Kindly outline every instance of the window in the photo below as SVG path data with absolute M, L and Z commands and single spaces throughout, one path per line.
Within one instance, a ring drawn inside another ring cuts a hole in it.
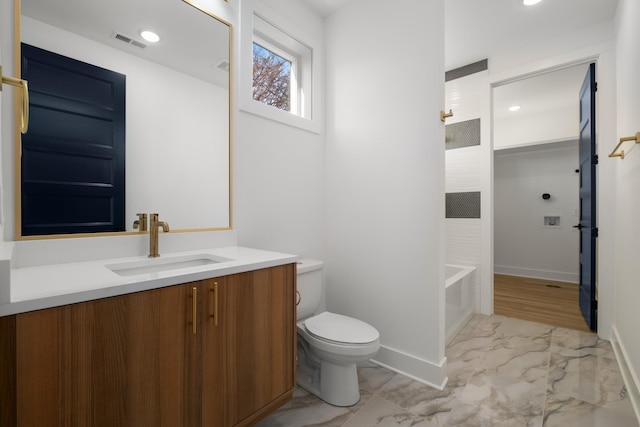
M 286 111 L 290 111 L 291 105 L 292 69 L 295 60 L 286 58 L 274 52 L 275 49 L 266 47 L 255 42 L 253 44 L 253 99 L 263 103 L 280 109 Z
M 253 16 L 253 99 L 262 103 L 304 118 L 311 119 L 311 99 L 312 49 L 256 14 Z
M 321 106 L 322 99 L 321 92 L 322 77 L 321 62 L 323 56 L 322 27 L 308 27 L 288 20 L 272 9 L 258 1 L 240 1 L 240 28 L 241 32 L 239 53 L 240 65 L 233 73 L 237 73 L 239 94 L 237 99 L 240 110 L 270 120 L 317 134 L 321 134 L 323 112 Z M 263 69 L 266 65 L 273 67 L 269 79 Z M 262 86 L 266 82 L 276 83 Z

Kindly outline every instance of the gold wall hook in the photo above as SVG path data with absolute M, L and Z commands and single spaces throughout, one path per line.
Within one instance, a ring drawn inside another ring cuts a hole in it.
M 619 148 L 624 142 L 633 141 L 637 144 L 640 144 L 640 132 L 638 132 L 633 136 L 621 138 L 620 138 L 619 142 L 616 146 L 612 152 L 608 157 L 619 157 L 623 160 L 625 158 L 625 154 L 624 150 L 619 150 L 621 151 L 617 152 Z
M 443 122 L 445 122 L 445 119 L 453 116 L 454 115 L 451 109 L 450 109 L 448 113 L 446 113 L 443 111 L 440 112 L 440 120 Z
M 27 132 L 29 123 L 29 95 L 28 84 L 26 80 L 6 76 L 2 75 L 2 67 L 0 64 L 0 68 L 1 84 L 8 84 L 17 87 L 21 89 L 21 133 L 24 134 Z M 0 84 L 0 91 L 2 90 L 2 86 Z

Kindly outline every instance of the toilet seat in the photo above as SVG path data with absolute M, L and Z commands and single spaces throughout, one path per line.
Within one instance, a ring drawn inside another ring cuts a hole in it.
M 372 326 L 362 321 L 350 317 L 328 312 L 323 313 L 304 320 L 304 326 L 306 331 L 315 338 L 325 341 L 341 344 L 369 344 L 379 339 L 379 332 Z

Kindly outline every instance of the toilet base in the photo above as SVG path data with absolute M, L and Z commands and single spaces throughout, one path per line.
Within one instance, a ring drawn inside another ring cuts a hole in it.
M 298 344 L 298 361 L 297 382 L 300 387 L 330 404 L 336 406 L 345 407 L 355 405 L 360 399 L 357 365 L 354 363 L 342 365 L 338 365 L 327 361 L 320 361 L 314 356 L 309 354 L 308 346 Z
M 357 366 L 353 364 L 345 366 L 337 365 L 326 362 L 323 362 L 320 370 L 321 376 L 320 386 L 321 392 L 321 399 L 335 406 L 351 406 L 356 404 L 360 399 L 359 385 L 358 381 Z

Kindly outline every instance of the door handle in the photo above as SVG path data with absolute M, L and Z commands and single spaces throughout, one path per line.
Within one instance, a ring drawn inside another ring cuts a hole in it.
M 576 224 L 578 225 L 574 225 L 573 228 L 577 228 L 579 230 L 583 229 L 581 228 L 586 228 L 580 224 Z

